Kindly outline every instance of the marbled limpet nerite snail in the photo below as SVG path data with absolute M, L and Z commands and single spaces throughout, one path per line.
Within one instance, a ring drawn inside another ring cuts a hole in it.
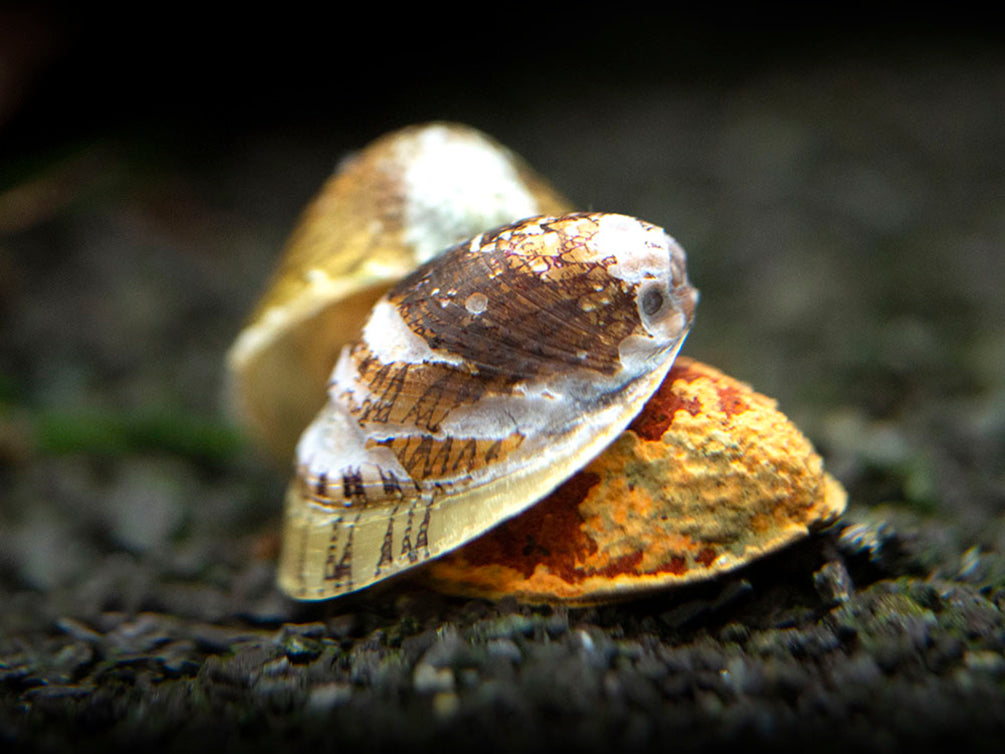
M 284 591 L 297 599 L 323 599 L 356 590 L 436 557 L 425 572 L 442 590 L 493 597 L 511 594 L 528 601 L 589 602 L 656 586 L 708 578 L 789 543 L 840 516 L 846 498 L 803 436 L 761 395 L 705 365 L 684 359 L 666 376 L 691 324 L 697 296 L 687 279 L 683 250 L 659 228 L 634 218 L 602 213 L 567 213 L 568 204 L 510 153 L 481 134 L 460 125 L 436 124 L 402 130 L 378 141 L 336 173 L 295 231 L 272 287 L 230 352 L 233 393 L 246 418 L 273 451 L 282 455 L 322 401 L 327 380 L 328 400 L 296 445 L 296 476 L 288 488 L 279 581 Z

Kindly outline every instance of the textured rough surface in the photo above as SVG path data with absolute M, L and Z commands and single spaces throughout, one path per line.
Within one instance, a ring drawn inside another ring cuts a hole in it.
M 137 38 L 88 10 L 72 28 L 89 55 L 108 50 L 108 68 L 80 65 L 57 98 L 40 88 L 30 106 L 7 89 L 0 128 L 0 192 L 0 750 L 22 752 L 241 752 L 383 750 L 751 752 L 1000 752 L 1005 735 L 1005 296 L 1005 63 L 998 40 L 845 35 L 706 34 L 686 23 L 587 23 L 586 17 L 508 26 L 504 37 L 410 34 L 367 49 L 406 57 L 394 80 L 365 78 L 372 62 L 299 13 L 288 37 L 324 56 L 307 64 L 257 40 L 217 69 L 184 34 L 153 45 L 156 28 L 192 19 L 165 12 Z M 668 227 L 689 251 L 689 272 L 704 297 L 685 352 L 775 397 L 850 494 L 838 535 L 806 539 L 720 579 L 601 608 L 530 608 L 439 596 L 407 579 L 328 605 L 294 605 L 275 589 L 275 553 L 288 468 L 275 472 L 227 428 L 220 408 L 221 362 L 299 213 L 342 154 L 403 123 L 447 116 L 472 122 L 518 150 L 584 207 L 631 213 Z M 7 15 L 0 22 L 7 83 L 17 75 L 14 41 L 39 39 Z M 204 39 L 214 49 L 246 38 L 230 30 Z M 135 83 L 153 58 L 165 69 Z M 59 75 L 20 77 L 52 88 Z M 178 101 L 203 85 L 205 100 Z M 307 103 L 332 109 L 312 116 Z M 439 53 L 443 67 L 422 67 Z
M 569 601 L 580 604 L 636 591 L 689 583 L 730 571 L 834 522 L 846 506 L 846 493 L 836 481 L 824 473 L 820 457 L 800 431 L 777 410 L 775 402 L 703 363 L 681 357 L 633 423 L 594 461 L 538 505 L 467 546 L 430 565 L 428 574 L 439 588 L 473 596 L 499 598 L 511 593 L 531 602 Z

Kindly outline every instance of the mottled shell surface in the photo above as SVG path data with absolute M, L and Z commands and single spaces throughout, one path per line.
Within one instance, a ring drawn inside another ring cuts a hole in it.
M 775 402 L 705 364 L 679 357 L 661 386 L 631 423 L 600 456 L 532 508 L 462 548 L 430 564 L 427 575 L 440 590 L 470 596 L 497 598 L 511 594 L 524 602 L 586 604 L 649 589 L 695 582 L 735 569 L 833 523 L 845 509 L 846 495 L 840 484 L 823 471 L 822 461 L 806 438 L 777 408 Z
M 254 438 L 281 464 L 288 464 L 300 434 L 324 403 L 326 384 L 342 346 L 356 338 L 373 304 L 387 289 L 437 253 L 463 239 L 514 220 L 541 214 L 561 214 L 571 210 L 569 203 L 537 176 L 520 158 L 477 130 L 459 124 L 435 123 L 405 128 L 384 136 L 343 163 L 306 210 L 289 241 L 269 287 L 228 354 L 229 393 L 236 412 Z
M 288 491 L 279 579 L 284 591 L 298 599 L 322 599 L 353 591 L 451 550 L 534 504 L 588 463 L 630 423 L 663 380 L 690 327 L 697 296 L 686 276 L 684 252 L 662 229 L 628 216 L 577 212 L 563 217 L 537 217 L 481 234 L 419 267 L 375 304 L 359 339 L 343 348 L 329 383 L 329 402 L 302 436 L 297 448 L 297 476 Z

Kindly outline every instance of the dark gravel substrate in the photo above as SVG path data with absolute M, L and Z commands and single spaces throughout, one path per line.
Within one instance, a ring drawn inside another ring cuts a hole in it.
M 264 751 L 475 747 L 479 751 L 761 748 L 821 751 L 1002 751 L 1005 714 L 1005 54 L 988 36 L 977 33 L 807 37 L 704 30 L 657 49 L 655 30 L 631 46 L 633 29 L 613 27 L 610 65 L 590 59 L 574 69 L 559 51 L 461 71 L 444 51 L 396 83 L 374 71 L 344 89 L 296 66 L 220 64 L 200 40 L 177 71 L 162 58 L 168 44 L 116 46 L 96 22 L 71 35 L 53 15 L 0 17 L 32 28 L 16 74 L 0 82 L 16 106 L 0 111 L 0 746 L 20 751 Z M 515 148 L 583 207 L 628 212 L 665 226 L 684 244 L 702 301 L 685 351 L 771 394 L 815 443 L 850 493 L 850 511 L 837 528 L 717 583 L 584 610 L 446 599 L 408 578 L 328 605 L 296 605 L 274 589 L 275 530 L 284 483 L 229 426 L 222 408 L 222 357 L 300 208 L 342 154 L 401 124 L 441 117 L 470 122 Z M 123 51 L 151 71 L 153 90 L 139 93 L 107 74 Z M 300 75 L 294 94 L 282 80 Z

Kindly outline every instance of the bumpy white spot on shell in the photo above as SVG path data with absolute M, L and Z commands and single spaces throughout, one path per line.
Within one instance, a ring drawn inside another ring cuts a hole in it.
M 483 293 L 476 292 L 469 295 L 465 300 L 465 307 L 471 314 L 476 316 L 482 314 L 487 309 L 488 299 Z

